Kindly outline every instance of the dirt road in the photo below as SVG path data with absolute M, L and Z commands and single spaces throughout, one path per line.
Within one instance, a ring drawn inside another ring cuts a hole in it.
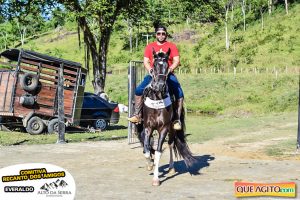
M 15 164 L 36 162 L 43 163 L 48 163 L 60 166 L 69 171 L 73 176 L 76 182 L 77 187 L 76 196 L 76 200 L 123 199 L 159 199 L 163 200 L 168 199 L 235 199 L 233 184 L 235 180 L 239 180 L 253 182 L 264 182 L 268 183 L 292 181 L 296 182 L 299 188 L 300 182 L 300 159 L 298 155 L 291 159 L 287 160 L 276 160 L 266 157 L 262 157 L 258 155 L 259 160 L 254 158 L 255 152 L 248 153 L 244 150 L 234 149 L 228 147 L 220 143 L 220 141 L 212 141 L 202 144 L 191 144 L 190 146 L 193 152 L 199 161 L 195 169 L 200 174 L 194 175 L 188 173 L 182 160 L 176 163 L 177 173 L 170 177 L 166 172 L 168 165 L 169 153 L 167 149 L 163 155 L 160 170 L 162 184 L 158 187 L 151 186 L 151 181 L 152 177 L 151 172 L 145 170 L 145 161 L 142 154 L 142 150 L 137 143 L 129 146 L 125 140 L 121 141 L 77 143 L 73 143 L 62 145 L 55 144 L 49 145 L 31 145 L 0 147 L 0 168 Z M 300 192 L 298 188 L 298 197 L 300 196 Z

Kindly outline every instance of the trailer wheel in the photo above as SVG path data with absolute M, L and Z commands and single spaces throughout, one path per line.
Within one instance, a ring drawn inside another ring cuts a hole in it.
M 52 133 L 58 134 L 58 118 L 53 118 L 55 119 L 50 120 L 47 127 L 49 135 L 50 134 L 54 134 Z
M 29 134 L 33 135 L 37 135 L 42 133 L 45 127 L 45 125 L 42 120 L 42 119 L 36 116 L 32 117 L 27 123 L 26 130 Z
M 38 79 L 37 75 L 30 73 L 26 73 L 21 77 L 20 82 L 20 84 L 22 88 L 26 91 L 33 91 L 37 89 L 38 85 Z
M 94 125 L 93 125 L 96 130 L 98 129 L 99 131 L 99 129 L 102 130 L 106 130 L 107 126 L 108 128 L 108 123 L 105 119 L 101 118 L 99 118 L 94 121 Z

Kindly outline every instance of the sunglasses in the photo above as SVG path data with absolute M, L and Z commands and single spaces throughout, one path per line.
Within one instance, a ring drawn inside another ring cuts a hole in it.
M 156 35 L 159 36 L 166 36 L 166 32 L 157 32 Z

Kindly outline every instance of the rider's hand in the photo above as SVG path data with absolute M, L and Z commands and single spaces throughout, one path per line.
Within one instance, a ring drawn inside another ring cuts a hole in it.
M 169 67 L 168 70 L 168 74 L 171 73 L 175 72 L 174 71 L 174 69 Z

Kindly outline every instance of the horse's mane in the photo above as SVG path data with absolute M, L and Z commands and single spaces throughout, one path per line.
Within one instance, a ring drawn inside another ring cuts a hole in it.
M 164 52 L 161 52 L 157 53 L 157 56 L 160 57 L 164 57 L 165 55 L 165 53 Z

